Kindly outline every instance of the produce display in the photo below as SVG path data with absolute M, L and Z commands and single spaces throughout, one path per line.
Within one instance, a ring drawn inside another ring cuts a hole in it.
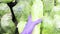
M 0 34 L 60 34 L 60 0 L 0 0 Z M 13 5 L 9 7 L 8 5 L 10 3 L 10 5 Z M 15 16 L 15 17 L 16 20 L 15 21 L 13 21 Z M 12 10 L 11 10 L 11 7 L 12 7 Z M 18 28 L 17 31 L 16 28 Z M 15 24 L 18 23 L 17 25 Z M 15 6 L 13 6 L 15 4 Z M 14 13 L 12 14 L 12 12 Z M 16 21 L 17 20 L 17 22 Z M 16 22 L 16 23 L 15 22 Z

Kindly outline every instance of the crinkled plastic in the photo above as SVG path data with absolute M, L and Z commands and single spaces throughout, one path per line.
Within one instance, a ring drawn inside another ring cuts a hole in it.
M 12 20 L 11 13 L 7 14 L 6 14 L 2 16 L 1 21 L 1 26 L 2 30 L 1 28 L 1 34 L 15 34 L 15 27 L 16 29 L 15 25 Z
M 0 3 L 0 26 L 1 24 L 0 29 L 1 27 L 0 33 L 3 34 L 13 34 L 15 31 L 15 26 L 13 22 L 12 21 L 12 17 L 10 9 L 7 5 L 7 4 L 4 3 Z

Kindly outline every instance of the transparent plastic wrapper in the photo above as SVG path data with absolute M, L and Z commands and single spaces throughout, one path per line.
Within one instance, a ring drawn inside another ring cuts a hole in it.
M 11 13 L 9 7 L 8 8 L 7 4 L 3 3 L 0 3 L 0 17 L 1 17 L 5 14 L 7 13 Z M 1 19 L 2 18 L 0 18 L 0 19 Z
M 60 34 L 59 30 L 60 31 L 59 27 L 60 29 L 60 6 L 54 6 L 51 11 L 49 16 L 44 16 L 43 25 L 43 34 Z
M 54 14 L 54 20 L 56 24 L 56 28 L 60 28 L 59 25 L 60 27 L 60 6 L 54 6 L 53 10 Z
M 15 27 L 16 29 L 15 25 L 12 20 L 11 13 L 9 13 L 4 15 L 3 15 L 1 19 L 1 26 L 2 30 L 1 28 L 1 34 L 15 34 Z
M 56 34 L 55 31 L 56 33 L 55 29 L 55 26 L 54 19 L 53 19 L 49 16 L 45 17 L 47 16 L 44 16 L 43 21 L 43 28 L 42 33 L 45 34 Z
M 31 9 L 33 10 L 31 12 L 32 16 L 32 21 L 34 21 L 41 18 L 43 21 L 43 4 L 41 0 L 36 0 L 32 2 L 34 3 L 33 4 Z M 33 34 L 40 34 L 40 29 L 41 25 L 40 27 L 41 23 L 37 24 L 39 25 L 36 25 L 32 33 Z
M 54 0 L 42 0 L 43 2 L 43 10 L 44 8 L 43 12 L 44 10 L 44 15 L 48 16 L 49 15 L 51 11 L 54 6 Z
M 17 19 L 18 23 L 18 25 L 17 25 L 19 33 L 21 33 L 23 31 L 24 27 L 27 22 L 30 11 L 30 9 L 29 2 L 25 0 L 26 1 L 21 1 L 23 0 L 19 1 L 17 5 L 14 7 L 13 6 L 14 13 Z
M 48 11 L 52 9 L 54 5 L 54 0 L 43 0 L 44 11 Z
M 0 29 L 1 27 L 0 33 L 3 34 L 13 34 L 15 29 L 15 26 L 13 22 L 12 23 L 12 19 L 11 15 L 12 17 L 10 9 L 7 5 L 8 4 L 2 3 L 0 3 Z M 11 32 L 11 30 L 12 30 L 12 31 Z
M 31 6 L 30 5 L 32 1 L 33 0 L 19 0 L 19 1 L 16 6 L 13 7 L 13 10 L 16 17 L 19 23 L 21 19 L 20 19 L 22 15 L 23 20 L 27 20 L 28 15 L 29 15 L 30 10 L 31 12 Z M 25 17 L 26 19 L 24 19 Z
M 43 17 L 44 15 L 43 20 L 43 27 L 42 34 L 57 34 L 54 32 L 56 32 L 55 28 L 56 24 L 55 26 L 56 23 L 54 21 L 54 12 L 52 12 L 54 5 L 54 0 L 43 0 L 43 10 L 44 8 L 43 13 Z
M 4 3 L 0 3 L 0 21 L 1 21 L 2 16 L 7 13 L 10 13 L 10 10 L 8 6 L 6 6 L 8 5 Z M 1 23 L 2 22 L 0 22 L 0 23 Z

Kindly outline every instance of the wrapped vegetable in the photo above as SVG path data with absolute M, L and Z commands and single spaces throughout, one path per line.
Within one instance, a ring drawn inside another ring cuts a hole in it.
M 21 33 L 23 31 L 24 27 L 27 22 L 30 10 L 29 2 L 27 2 L 26 0 L 24 1 L 20 1 L 13 9 L 16 17 L 18 21 L 19 22 L 17 26 L 18 28 L 19 33 Z M 16 11 L 16 9 L 17 9 L 17 10 Z
M 14 8 L 13 6 L 14 13 L 18 21 L 18 23 L 21 19 L 20 18 L 23 18 L 23 20 L 27 20 L 28 14 L 29 16 L 30 8 L 30 3 L 29 5 L 30 2 L 26 0 L 22 1 L 23 0 L 20 0 L 16 6 Z M 23 17 L 21 17 L 21 16 L 22 16 Z
M 43 4 L 41 0 L 36 0 L 32 2 L 34 3 L 33 4 L 31 8 L 33 10 L 31 12 L 32 16 L 32 20 L 35 21 L 38 19 L 43 17 Z M 40 34 L 40 24 L 36 25 L 38 26 L 35 26 L 33 33 L 34 34 Z
M 60 34 L 59 30 L 60 32 L 60 6 L 58 5 L 59 6 L 54 6 L 53 10 L 54 14 L 54 21 L 56 25 L 56 33 L 59 34 Z
M 55 26 L 56 23 L 54 21 L 54 12 L 52 11 L 54 7 L 54 0 L 43 0 L 44 13 L 43 24 L 43 32 L 41 33 L 46 34 L 56 34 L 56 29 L 55 31 L 56 27 L 55 29 L 56 25 Z
M 0 28 L 1 29 L 2 29 L 1 26 L 1 20 L 2 16 L 6 14 L 6 13 L 10 13 L 10 10 L 8 6 L 6 6 L 8 5 L 4 3 L 0 3 Z M 0 30 L 0 31 L 1 34 L 1 30 Z
M 31 12 L 33 21 L 37 20 L 38 19 L 43 17 L 43 4 L 41 0 L 36 0 L 33 2 L 32 9 L 31 7 L 32 11 Z
M 44 23 L 43 27 L 44 26 L 43 30 L 43 34 L 60 34 L 59 31 L 60 31 L 59 27 L 60 29 L 60 6 L 54 6 L 51 11 L 49 16 L 44 16 L 43 25 Z M 53 18 L 52 19 L 52 17 L 53 17 Z
M 0 34 L 15 34 L 15 28 L 16 28 L 14 23 L 12 21 L 11 13 L 7 14 L 6 13 L 3 17 L 2 15 L 1 22 L 1 26 L 2 30 L 1 31 L 2 33 Z
M 56 33 L 55 28 L 55 24 L 54 19 L 51 18 L 51 16 L 44 16 L 43 21 L 43 32 L 41 33 L 46 34 L 56 34 L 55 31 Z
M 44 10 L 44 15 L 48 16 L 48 14 L 49 16 L 52 9 L 54 6 L 54 0 L 43 0 L 43 5 L 44 9 L 43 12 Z
M 48 11 L 52 9 L 54 5 L 54 0 L 43 0 L 44 11 Z
M 1 27 L 0 28 L 1 28 L 0 33 L 3 34 L 12 34 L 16 31 L 13 30 L 15 30 L 15 26 L 13 22 L 12 21 L 11 13 L 9 7 L 8 8 L 7 4 L 3 3 L 0 3 L 0 23 Z
M 14 13 L 19 23 L 22 13 L 24 12 L 22 12 L 24 9 L 24 5 L 25 7 L 24 3 L 21 3 L 21 5 L 19 1 L 18 4 L 14 7 L 13 8 Z
M 51 10 L 55 13 L 54 14 L 60 15 L 60 6 L 53 6 L 55 7 Z
M 60 28 L 59 26 L 60 26 L 59 22 L 60 24 L 60 6 L 54 6 L 53 10 L 54 14 L 54 18 L 56 25 L 59 25 L 55 27 Z
M 6 6 L 8 5 L 4 3 L 0 3 L 0 16 L 1 18 L 4 14 L 9 13 L 10 13 L 10 10 L 8 6 Z

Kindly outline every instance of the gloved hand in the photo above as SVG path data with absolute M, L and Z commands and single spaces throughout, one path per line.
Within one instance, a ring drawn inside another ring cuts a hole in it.
M 28 18 L 28 21 L 24 29 L 21 33 L 22 34 L 32 34 L 32 32 L 35 26 L 41 22 L 43 20 L 39 19 L 35 21 L 32 21 L 32 19 L 31 14 Z

